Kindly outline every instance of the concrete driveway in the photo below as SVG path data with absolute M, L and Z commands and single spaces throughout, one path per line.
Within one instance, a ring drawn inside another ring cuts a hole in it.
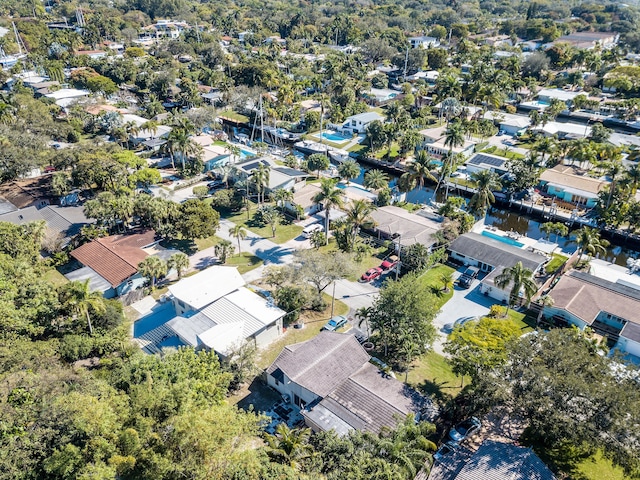
M 459 318 L 469 316 L 483 316 L 487 315 L 491 306 L 497 302 L 496 300 L 486 296 L 479 292 L 480 279 L 475 279 L 469 289 L 463 289 L 455 285 L 453 296 L 443 307 L 433 323 L 438 333 L 438 337 L 434 343 L 434 350 L 438 353 L 442 354 L 442 344 L 446 341 L 447 335 L 442 329 L 446 324 L 452 323 Z M 465 267 L 462 267 L 453 274 L 456 280 L 461 274 Z

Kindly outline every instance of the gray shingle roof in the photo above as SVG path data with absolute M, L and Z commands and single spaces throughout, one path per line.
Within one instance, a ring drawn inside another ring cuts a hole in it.
M 531 449 L 510 444 L 491 441 L 485 441 L 458 474 L 454 480 L 555 480 L 555 476 Z
M 345 335 L 333 332 L 323 331 L 317 336 L 307 342 L 286 346 L 277 358 L 267 370 L 268 375 L 279 369 L 290 379 L 303 387 L 321 397 L 326 396 L 351 375 L 360 369 L 364 364 L 368 362 L 370 357 L 358 342 L 353 335 Z
M 449 248 L 451 251 L 479 261 L 495 268 L 500 267 L 510 267 L 521 261 L 524 267 L 535 271 L 540 265 L 546 261 L 546 257 L 499 241 L 476 233 L 467 233 L 459 237 L 452 242 Z

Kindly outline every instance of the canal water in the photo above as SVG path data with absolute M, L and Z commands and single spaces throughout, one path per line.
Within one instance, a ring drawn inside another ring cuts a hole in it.
M 547 238 L 546 234 L 540 231 L 541 221 L 514 206 L 512 210 L 497 208 L 493 208 L 487 213 L 486 223 L 504 231 L 514 231 L 534 239 Z M 599 257 L 625 267 L 628 258 L 640 258 L 640 253 L 624 246 L 612 244 L 607 249 L 606 255 Z M 422 188 L 417 188 L 406 194 L 406 201 L 419 204 L 429 204 L 434 196 L 434 185 L 426 185 Z M 554 242 L 558 243 L 561 249 L 567 252 L 573 252 L 577 247 L 573 233 L 580 225 L 576 225 L 567 237 L 557 238 L 552 234 L 549 239 Z M 360 176 L 350 182 L 362 185 L 364 181 L 364 174 L 369 169 L 361 168 Z M 390 181 L 389 185 L 393 190 L 397 182 L 397 178 L 389 174 Z M 436 198 L 439 203 L 444 199 L 441 191 Z

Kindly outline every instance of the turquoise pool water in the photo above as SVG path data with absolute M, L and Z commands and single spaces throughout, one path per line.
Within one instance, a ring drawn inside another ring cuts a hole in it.
M 176 313 L 171 302 L 168 302 L 164 304 L 159 304 L 152 309 L 148 314 L 138 320 L 134 324 L 134 332 L 133 336 L 137 338 L 167 322 L 175 317 Z
M 513 239 L 508 237 L 499 235 L 489 231 L 483 230 L 481 234 L 482 235 L 499 241 L 520 248 L 524 246 L 524 244 Z
M 351 139 L 350 138 L 346 137 L 345 137 L 335 132 L 327 131 L 323 131 L 321 135 L 320 136 L 325 139 L 330 141 L 337 142 L 344 142 Z
M 240 150 L 239 156 L 241 160 L 243 160 L 247 158 L 256 156 L 256 153 L 252 151 L 241 149 Z

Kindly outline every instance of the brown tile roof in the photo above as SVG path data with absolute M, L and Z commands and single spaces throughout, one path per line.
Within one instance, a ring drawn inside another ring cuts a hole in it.
M 72 251 L 71 255 L 84 265 L 91 268 L 108 281 L 114 288 L 124 281 L 137 273 L 138 269 L 138 264 L 149 255 L 142 248 L 154 243 L 155 233 L 152 229 L 143 233 L 128 235 L 116 235 L 97 239 Z
M 558 165 L 553 168 L 545 170 L 540 176 L 540 180 L 551 184 L 573 188 L 596 194 L 605 188 L 610 183 L 605 181 L 583 175 L 579 175 L 574 167 L 563 165 Z
M 554 308 L 564 309 L 588 324 L 592 323 L 601 311 L 614 315 L 625 320 L 640 323 L 640 318 L 637 314 L 640 310 L 640 292 L 630 287 L 604 280 L 589 274 L 573 271 L 567 275 L 563 276 L 550 293 L 554 301 Z
M 53 198 L 51 187 L 51 175 L 45 175 L 39 177 L 13 181 L 0 185 L 0 196 L 9 201 L 18 208 L 25 208 L 34 205 L 39 207 L 49 204 Z

